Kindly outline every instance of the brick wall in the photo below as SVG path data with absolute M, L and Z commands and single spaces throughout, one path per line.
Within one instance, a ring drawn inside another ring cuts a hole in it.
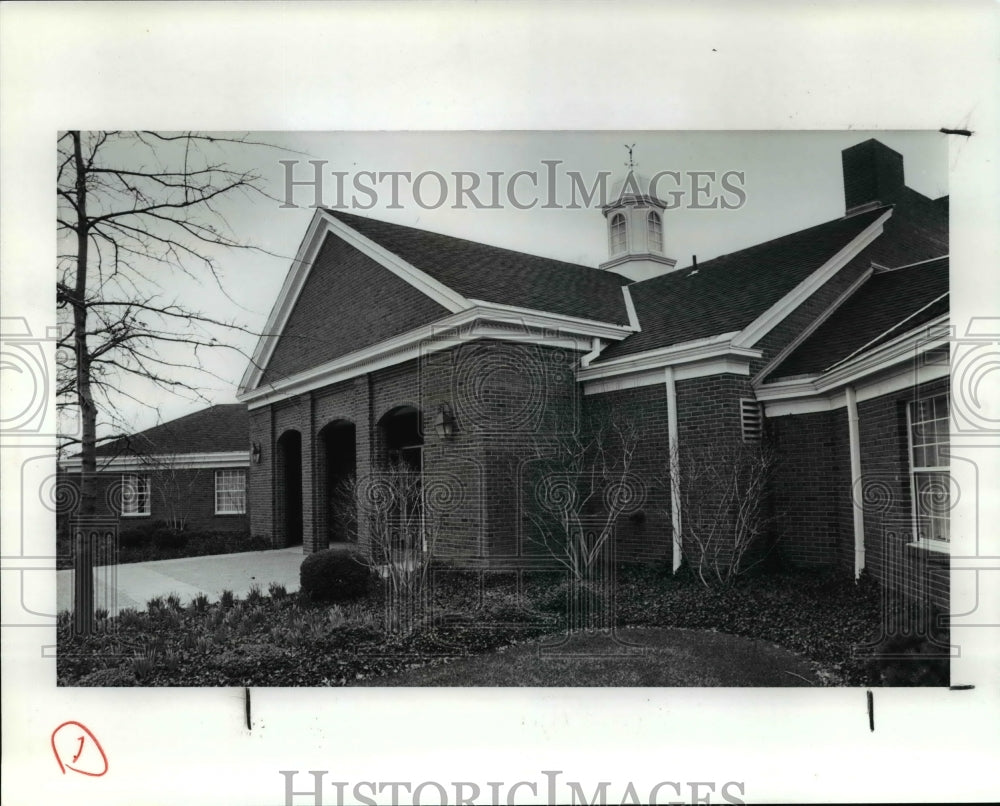
M 923 386 L 917 391 L 910 389 L 858 403 L 860 438 L 862 449 L 862 479 L 865 508 L 864 522 L 867 570 L 890 586 L 918 599 L 927 599 L 944 608 L 949 604 L 948 555 L 910 546 L 914 538 L 908 453 L 906 407 L 917 396 L 929 396 L 948 391 L 948 379 L 943 379 Z
M 768 424 L 779 450 L 780 462 L 774 497 L 782 514 L 781 555 L 794 564 L 836 566 L 849 575 L 854 569 L 853 500 L 864 501 L 865 570 L 890 588 L 947 609 L 949 601 L 948 555 L 911 546 L 913 531 L 908 452 L 906 406 L 917 395 L 937 395 L 949 388 L 946 378 L 918 389 L 909 389 L 858 402 L 862 479 L 860 491 L 851 490 L 848 426 L 846 408 L 825 412 L 771 418 Z
M 215 515 L 215 471 L 210 469 L 158 470 L 149 471 L 151 495 L 149 516 L 121 516 L 122 472 L 99 472 L 96 476 L 96 502 L 95 515 L 99 517 L 120 517 L 120 529 L 136 528 L 160 520 L 168 521 L 175 517 L 182 518 L 189 530 L 247 532 L 250 519 L 248 515 Z M 78 494 L 65 496 L 68 505 L 59 509 L 60 528 L 68 528 L 68 522 L 77 512 Z M 79 489 L 79 474 L 60 471 L 59 485 Z M 248 490 L 247 504 L 249 509 L 250 495 Z
M 642 500 L 641 504 L 636 510 L 620 517 L 615 525 L 616 553 L 619 560 L 669 563 L 672 556 L 672 530 L 669 476 L 669 431 L 665 383 L 583 397 L 585 410 L 604 409 L 614 417 L 627 418 L 636 424 L 639 434 L 631 470 L 639 482 Z
M 779 456 L 774 486 L 775 512 L 778 519 L 779 539 L 776 549 L 780 557 L 795 566 L 816 567 L 840 567 L 848 573 L 853 569 L 853 524 L 850 506 L 850 468 L 847 440 L 847 417 L 844 409 L 768 419 L 768 429 Z
M 520 529 L 518 515 L 523 503 L 518 494 L 520 470 L 552 435 L 572 428 L 580 403 L 573 368 L 579 354 L 558 346 L 525 345 L 490 339 L 432 352 L 416 359 L 251 412 L 251 439 L 262 444 L 261 463 L 251 466 L 250 489 L 263 503 L 253 509 L 253 532 L 273 535 L 275 546 L 290 544 L 285 524 L 283 472 L 278 442 L 289 430 L 301 433 L 303 542 L 306 553 L 325 547 L 329 541 L 330 507 L 325 468 L 323 429 L 335 423 L 350 423 L 354 425 L 357 479 L 363 480 L 386 461 L 382 426 L 387 416 L 404 406 L 418 409 L 423 440 L 423 470 L 427 517 L 433 520 L 436 552 L 443 556 L 481 558 L 518 553 Z M 454 434 L 442 437 L 434 427 L 443 403 L 448 405 L 454 418 Z M 365 518 L 358 518 L 363 536 Z

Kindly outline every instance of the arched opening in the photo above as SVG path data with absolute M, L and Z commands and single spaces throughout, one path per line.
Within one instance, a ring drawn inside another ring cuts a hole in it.
M 317 471 L 317 487 L 320 491 L 321 498 L 317 513 L 318 526 L 317 533 L 322 544 L 324 535 L 328 543 L 343 543 L 355 538 L 357 521 L 356 502 L 351 483 L 356 472 L 356 435 L 354 423 L 344 420 L 338 420 L 327 425 L 319 433 L 319 457 Z
M 656 211 L 651 211 L 647 216 L 647 225 L 648 247 L 650 252 L 657 253 L 662 253 L 663 249 L 663 239 L 662 220 L 660 215 Z
M 285 432 L 277 441 L 276 460 L 276 470 L 277 486 L 276 505 L 277 509 L 275 521 L 283 545 L 288 546 L 301 545 L 303 540 L 302 467 L 302 456 L 301 433 L 295 430 Z
M 384 479 L 393 489 L 391 510 L 384 513 L 388 533 L 383 540 L 394 551 L 420 551 L 426 549 L 424 542 L 422 472 L 423 468 L 423 436 L 421 410 L 411 406 L 400 406 L 387 413 L 379 422 L 380 462 Z
M 385 467 L 400 465 L 419 474 L 422 468 L 423 435 L 420 409 L 410 406 L 400 406 L 385 414 L 379 423 L 382 446 L 382 462 Z
M 611 255 L 615 255 L 625 252 L 627 248 L 627 227 L 625 215 L 618 213 L 611 218 L 609 234 L 610 240 L 609 246 Z

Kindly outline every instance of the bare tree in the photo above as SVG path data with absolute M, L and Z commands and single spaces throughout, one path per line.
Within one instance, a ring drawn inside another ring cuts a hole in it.
M 591 413 L 578 430 L 559 434 L 534 446 L 541 473 L 534 479 L 534 500 L 526 513 L 534 528 L 531 539 L 542 547 L 548 555 L 567 568 L 575 580 L 586 580 L 592 566 L 608 547 L 619 518 L 639 508 L 645 500 L 644 484 L 631 472 L 639 440 L 639 430 L 634 418 L 609 411 Z
M 344 480 L 335 490 L 335 508 L 350 540 L 357 545 L 360 559 L 384 584 L 386 625 L 388 631 L 407 634 L 424 622 L 430 611 L 431 573 L 437 540 L 445 512 L 434 503 L 438 496 L 426 495 L 420 473 L 403 463 L 393 462 L 384 469 L 359 480 L 353 477 Z
M 688 563 L 706 587 L 725 586 L 763 561 L 772 547 L 762 544 L 776 518 L 769 506 L 769 490 L 776 466 L 776 456 L 769 443 L 748 441 L 732 438 L 681 449 L 673 458 L 666 475 L 680 503 L 683 545 Z
M 87 517 L 95 512 L 96 443 L 99 411 L 112 423 L 118 403 L 125 397 L 147 405 L 127 389 L 128 376 L 142 378 L 159 390 L 203 397 L 197 375 L 207 371 L 198 350 L 227 346 L 226 335 L 251 332 L 233 319 L 212 316 L 182 303 L 169 288 L 179 277 L 211 282 L 225 293 L 217 259 L 227 249 L 255 249 L 235 236 L 227 223 L 225 202 L 234 197 L 265 196 L 258 173 L 231 167 L 226 161 L 227 150 L 272 146 L 245 138 L 188 133 L 66 131 L 58 137 L 57 194 L 58 257 L 56 298 L 62 327 L 58 353 L 57 406 L 61 412 L 72 408 L 80 418 L 79 437 L 63 437 L 59 446 L 78 445 L 81 458 L 80 514 Z

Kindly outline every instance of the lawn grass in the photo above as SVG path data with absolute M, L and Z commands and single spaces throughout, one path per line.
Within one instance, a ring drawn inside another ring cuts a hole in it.
M 655 628 L 628 628 L 620 630 L 574 633 L 568 636 L 549 636 L 493 653 L 430 665 L 364 682 L 373 686 L 491 686 L 562 687 L 573 686 L 606 687 L 629 686 L 652 687 L 765 686 L 769 687 L 823 685 L 813 666 L 795 654 L 766 642 L 713 632 Z
M 146 612 L 125 611 L 116 618 L 102 619 L 96 636 L 75 637 L 66 613 L 58 622 L 58 680 L 60 685 L 290 686 L 393 685 L 796 685 L 878 685 L 883 678 L 869 657 L 880 636 L 883 600 L 876 586 L 821 574 L 770 574 L 748 579 L 724 591 L 708 591 L 691 577 L 644 568 L 619 568 L 614 598 L 602 614 L 626 636 L 639 636 L 646 651 L 619 658 L 580 658 L 580 650 L 611 643 L 605 633 L 572 634 L 569 657 L 539 654 L 539 645 L 566 635 L 565 582 L 552 575 L 527 575 L 518 582 L 514 575 L 447 571 L 437 576 L 427 620 L 415 631 L 402 636 L 385 631 L 384 604 L 377 591 L 348 605 L 328 605 L 276 587 L 268 592 L 254 591 L 242 601 L 230 595 L 213 604 L 198 598 L 185 608 L 176 599 L 154 600 Z

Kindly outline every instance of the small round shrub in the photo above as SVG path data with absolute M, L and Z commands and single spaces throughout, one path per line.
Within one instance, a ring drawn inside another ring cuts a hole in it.
M 370 572 L 363 563 L 360 555 L 351 550 L 337 549 L 328 549 L 308 555 L 304 560 L 300 568 L 300 585 L 302 592 L 315 600 L 341 602 L 353 600 L 364 596 L 368 591 L 370 580 Z

